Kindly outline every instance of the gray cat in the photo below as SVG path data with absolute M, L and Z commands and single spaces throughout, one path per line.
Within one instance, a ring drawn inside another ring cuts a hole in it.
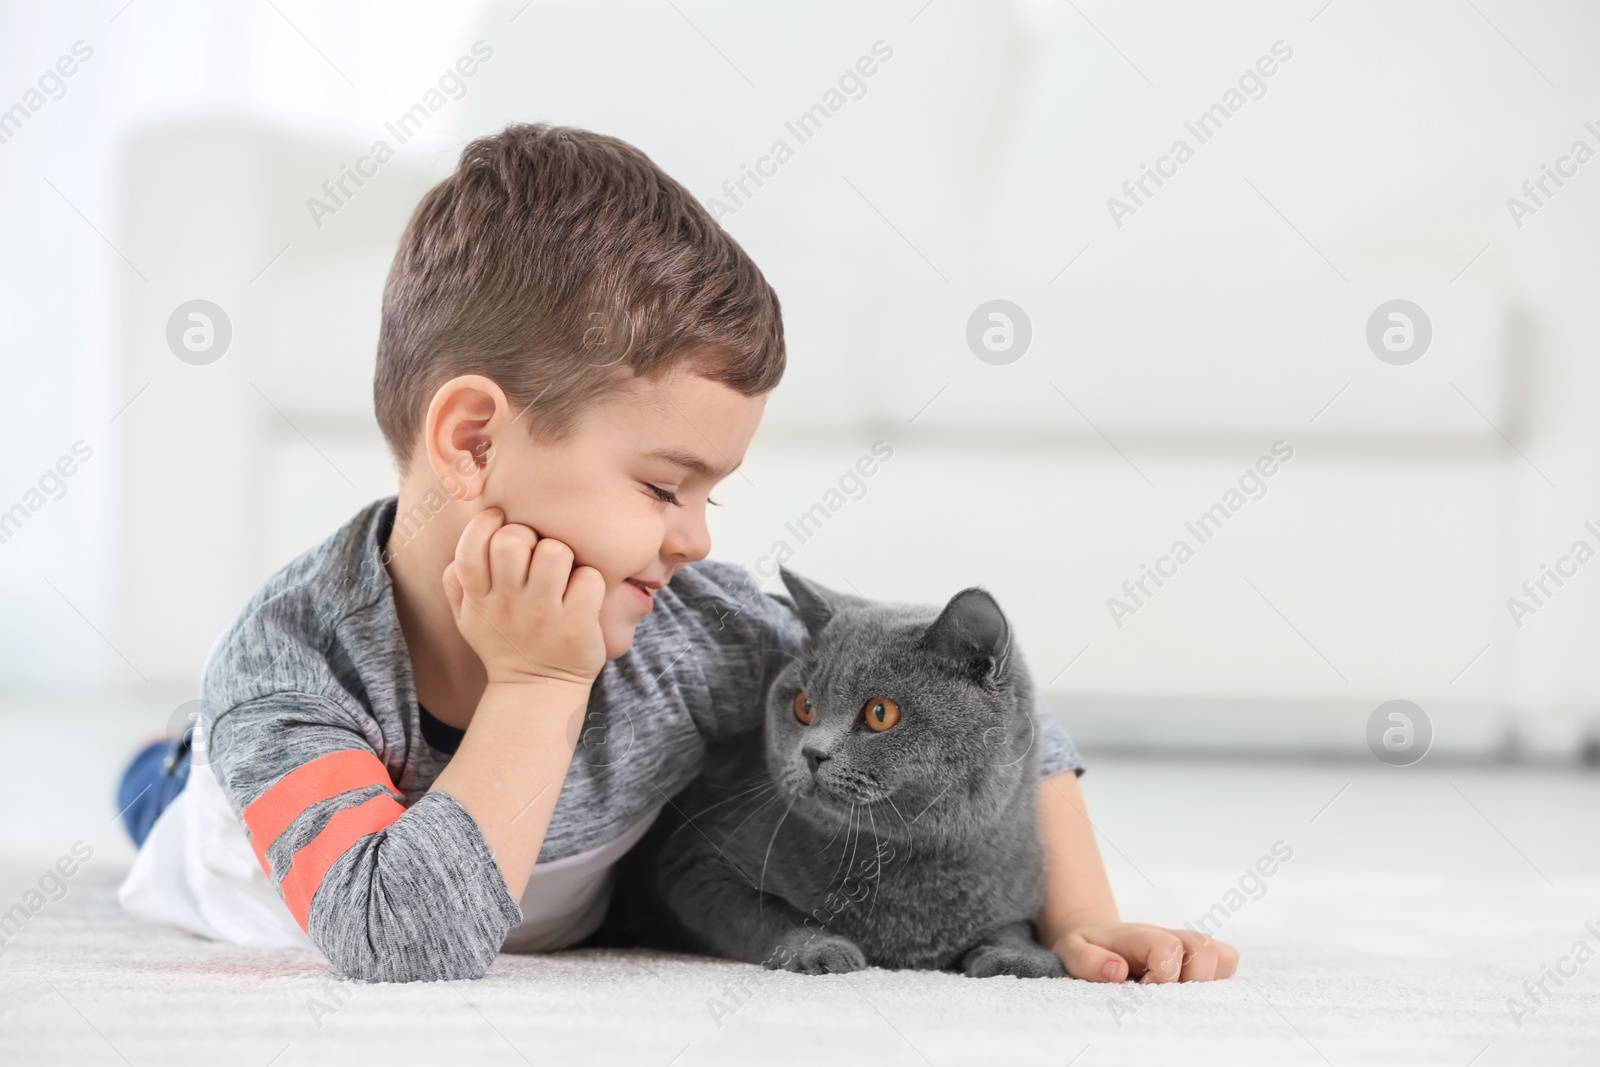
M 1035 939 L 1032 920 L 1042 904 L 1045 880 L 1034 809 L 1038 775 L 1032 685 L 1003 613 L 987 591 L 969 587 L 939 608 L 870 601 L 832 591 L 784 570 L 780 571 L 808 634 L 803 656 L 782 669 L 767 695 L 765 729 L 711 750 L 703 775 L 678 795 L 622 864 L 603 944 L 629 943 L 700 952 L 811 974 L 849 972 L 868 966 L 959 970 L 970 976 L 1060 977 L 1062 962 Z

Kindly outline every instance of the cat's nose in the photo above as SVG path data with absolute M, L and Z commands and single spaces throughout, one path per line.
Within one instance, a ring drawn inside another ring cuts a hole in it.
M 829 759 L 829 755 L 809 746 L 803 748 L 802 753 L 806 760 L 811 774 L 815 776 L 821 763 Z

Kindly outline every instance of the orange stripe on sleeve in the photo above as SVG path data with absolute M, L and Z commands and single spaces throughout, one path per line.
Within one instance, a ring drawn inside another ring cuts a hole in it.
M 394 788 L 386 767 L 378 757 L 369 751 L 350 749 L 326 754 L 304 764 L 285 775 L 244 811 L 244 821 L 249 832 L 253 849 L 264 871 L 272 877 L 267 851 L 275 840 L 310 806 L 352 790 L 378 785 Z
M 329 869 L 360 839 L 387 827 L 403 815 L 406 809 L 387 794 L 374 796 L 359 806 L 342 810 L 333 816 L 319 835 L 294 854 L 290 870 L 282 884 L 283 898 L 303 930 L 307 929 L 310 909 L 314 897 Z

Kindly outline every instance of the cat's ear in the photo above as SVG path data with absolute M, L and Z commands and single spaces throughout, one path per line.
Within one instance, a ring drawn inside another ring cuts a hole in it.
M 1004 677 L 1010 663 L 1011 637 L 1009 624 L 992 595 L 977 586 L 956 593 L 921 639 L 922 646 L 948 658 L 980 680 Z
M 780 565 L 779 573 L 797 608 L 800 617 L 809 635 L 815 638 L 835 613 L 840 596 L 817 583 L 796 575 Z

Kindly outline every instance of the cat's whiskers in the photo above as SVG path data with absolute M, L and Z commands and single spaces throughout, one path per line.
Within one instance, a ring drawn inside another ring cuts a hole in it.
M 827 883 L 831 886 L 836 879 L 843 864 L 853 836 L 855 811 L 853 804 L 848 815 L 848 822 L 846 826 L 846 835 L 844 843 L 840 847 L 840 855 L 834 871 Z
M 764 856 L 761 872 L 757 887 L 758 895 L 758 914 L 764 914 L 764 884 L 765 874 L 773 845 L 783 824 L 794 805 L 795 800 L 791 799 L 790 803 L 776 824 Z
M 707 806 L 698 813 L 702 815 L 710 812 L 723 805 L 765 788 L 776 788 L 775 784 L 763 774 L 753 786 Z
M 854 836 L 854 839 L 851 844 L 849 862 L 846 866 L 846 881 L 854 869 L 854 863 L 856 851 L 856 846 L 859 844 L 860 834 L 859 829 Z M 852 824 L 854 824 L 855 817 L 859 806 L 852 802 L 851 809 Z
M 730 842 L 750 819 L 776 801 L 783 798 L 774 791 L 774 795 L 756 805 L 727 835 L 724 839 L 724 843 Z
M 835 829 L 833 834 L 818 853 L 818 858 L 824 856 L 837 838 L 842 825 L 835 820 Z
M 866 918 L 869 924 L 878 902 L 883 866 L 881 843 L 876 830 L 875 819 L 870 807 L 867 810 L 871 822 L 874 839 L 874 857 L 876 865 L 873 873 L 872 886 L 873 901 Z
M 696 812 L 696 818 L 702 818 L 715 808 L 743 797 L 769 789 L 776 792 L 778 787 L 770 781 L 764 781 L 731 797 L 725 799 Z M 669 841 L 684 830 L 692 826 L 704 835 L 704 830 L 692 819 L 685 816 L 685 822 L 674 829 L 665 840 Z

